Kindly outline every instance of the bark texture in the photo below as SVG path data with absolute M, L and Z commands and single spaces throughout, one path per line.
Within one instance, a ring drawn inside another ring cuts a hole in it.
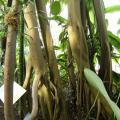
M 63 120 L 62 119 L 66 120 L 67 119 L 66 116 L 67 116 L 66 111 L 64 98 L 61 85 L 60 80 L 59 72 L 58 69 L 57 62 L 54 49 L 53 40 L 50 29 L 49 21 L 47 19 L 46 7 L 44 1 L 45 0 L 36 0 L 36 6 L 38 13 L 39 19 L 41 30 L 42 35 L 45 48 L 47 57 L 48 67 L 49 65 L 50 77 L 50 86 L 52 83 L 52 89 L 54 89 L 55 93 L 56 93 L 54 101 L 55 103 L 54 107 L 52 111 L 53 111 L 53 115 L 52 119 L 59 119 Z
M 78 110 L 79 108 L 80 107 L 82 103 L 83 89 L 84 89 L 83 86 L 83 81 L 84 77 L 83 75 L 83 71 L 85 67 L 89 67 L 89 61 L 88 54 L 88 50 L 85 36 L 82 24 L 80 6 L 80 0 L 72 1 L 74 0 L 69 0 L 68 5 L 69 20 L 68 31 L 69 41 L 72 52 L 72 54 L 76 62 L 78 68 L 78 72 L 77 89 L 77 99 L 76 103 L 78 107 L 79 105 Z
M 97 21 L 97 25 L 99 34 L 99 38 L 101 46 L 101 51 L 100 62 L 100 66 L 99 75 L 101 78 L 105 83 L 106 88 L 108 86 L 110 87 L 107 90 L 109 89 L 110 91 L 111 87 L 112 79 L 112 75 L 111 58 L 110 47 L 108 42 L 107 27 L 106 29 L 105 19 L 104 12 L 101 6 L 102 6 L 102 2 L 103 2 L 102 0 L 96 1 L 97 0 L 93 0 L 94 8 Z
M 8 27 L 7 36 L 6 51 L 5 56 L 5 60 L 4 77 L 4 101 L 5 99 L 4 104 L 4 110 L 5 120 L 14 120 L 13 105 L 13 83 L 14 77 L 15 61 L 16 42 L 17 36 L 17 24 L 18 20 L 17 16 L 18 8 L 18 2 L 17 0 L 13 0 L 12 8 L 11 9 L 5 16 L 5 23 Z
M 29 3 L 25 9 L 24 12 L 25 19 L 27 24 L 27 33 L 29 37 L 29 43 L 30 55 L 31 65 L 32 65 L 35 72 L 35 76 L 33 81 L 32 90 L 32 111 L 29 117 L 30 120 L 36 119 L 34 118 L 36 117 L 38 110 L 38 87 L 40 83 L 40 81 L 42 77 L 42 75 L 43 77 L 46 71 L 46 67 L 45 63 L 46 64 L 44 59 L 41 47 L 39 34 L 38 29 L 37 19 L 35 9 L 35 4 L 33 3 Z M 29 76 L 29 73 L 27 73 L 25 74 Z

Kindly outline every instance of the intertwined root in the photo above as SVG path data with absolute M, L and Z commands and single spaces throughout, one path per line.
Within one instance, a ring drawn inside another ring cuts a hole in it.
M 31 67 L 32 66 L 34 70 L 35 74 L 35 77 L 33 81 L 32 90 L 32 111 L 29 117 L 30 120 L 36 119 L 35 118 L 38 112 L 38 86 L 42 76 L 46 73 L 46 69 L 47 69 L 45 60 L 43 54 L 41 47 L 40 40 L 41 42 L 39 35 L 38 29 L 36 27 L 38 26 L 37 22 L 37 18 L 35 12 L 35 4 L 33 3 L 29 3 L 25 9 L 24 10 L 24 15 L 27 25 L 27 33 L 29 37 L 28 39 L 30 44 L 29 43 L 30 54 L 30 58 L 28 62 L 28 64 L 32 65 L 29 67 L 28 65 L 28 71 L 26 73 L 26 77 L 24 87 L 26 87 L 29 81 Z
M 49 83 L 50 87 L 46 86 L 45 84 L 41 85 L 40 85 L 38 93 L 40 99 L 40 103 L 42 112 L 44 119 L 48 119 L 53 120 L 59 115 L 57 115 L 59 110 L 58 111 L 58 106 L 59 102 L 57 90 L 53 83 L 49 81 Z M 52 104 L 50 103 L 54 103 L 54 107 L 52 110 Z M 47 117 L 46 115 L 47 113 Z

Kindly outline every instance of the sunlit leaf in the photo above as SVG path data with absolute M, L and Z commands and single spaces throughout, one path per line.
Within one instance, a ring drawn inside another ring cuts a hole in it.
M 59 50 L 61 48 L 58 46 L 54 46 L 55 51 L 56 50 Z
M 65 55 L 64 54 L 60 54 L 56 57 L 59 58 L 65 58 Z
M 112 33 L 113 32 L 108 31 L 108 35 L 109 39 L 108 39 L 111 44 L 120 52 L 120 38 Z
M 114 5 L 116 6 L 111 6 L 106 8 L 105 11 L 105 13 L 109 13 L 118 12 L 120 11 L 120 5 Z
M 120 34 L 120 28 L 117 32 L 117 36 L 118 35 Z
M 113 111 L 117 119 L 118 120 L 120 120 L 120 110 L 118 106 L 112 101 L 108 95 L 108 94 L 101 79 L 97 76 L 94 72 L 87 68 L 84 69 L 84 74 L 87 80 L 90 85 L 91 86 L 95 88 L 106 100 Z
M 67 22 L 67 20 L 61 16 L 55 15 L 57 16 L 55 16 L 48 18 L 51 20 L 55 20 L 59 22 L 59 23 L 63 23 L 66 24 Z
M 59 36 L 59 40 L 62 41 L 63 40 L 65 35 L 65 31 L 62 31 Z
M 0 4 L 3 5 L 5 5 L 3 0 L 0 0 Z
M 51 9 L 51 13 L 54 15 L 58 15 L 59 14 L 61 10 L 61 6 L 59 1 L 55 1 L 53 2 L 52 3 L 50 9 Z
M 117 23 L 118 24 L 120 24 L 120 18 Z

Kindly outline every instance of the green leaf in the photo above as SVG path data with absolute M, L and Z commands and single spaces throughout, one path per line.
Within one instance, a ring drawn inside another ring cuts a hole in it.
M 65 31 L 62 31 L 59 36 L 59 40 L 62 41 L 63 40 L 65 35 Z
M 84 69 L 84 74 L 89 84 L 96 89 L 105 97 L 109 98 L 108 94 L 107 94 L 106 90 L 102 81 L 94 72 L 87 68 Z
M 117 23 L 118 24 L 120 24 L 120 18 Z
M 111 44 L 120 52 L 120 38 L 112 33 L 113 32 L 108 31 L 108 35 L 109 39 L 108 39 Z
M 43 0 L 45 3 L 46 4 L 50 1 L 48 0 Z
M 60 23 L 64 23 L 65 24 L 69 21 L 67 20 L 61 16 L 56 15 L 54 16 L 48 19 L 50 19 L 55 20 L 59 22 Z
M 120 34 L 120 28 L 117 32 L 117 36 L 118 35 Z
M 118 120 L 120 120 L 120 110 L 118 106 L 112 101 L 108 95 L 108 94 L 101 79 L 97 76 L 94 72 L 87 68 L 84 69 L 84 74 L 89 84 L 97 90 L 105 99 L 111 108 L 115 115 L 117 119 Z
M 67 60 L 59 58 L 57 59 L 59 63 L 60 61 L 63 65 L 66 61 Z
M 5 7 L 4 1 L 2 0 L 0 0 L 0 4 L 4 5 Z
M 55 51 L 56 50 L 60 50 L 60 47 L 58 46 L 54 46 Z
M 120 5 L 114 5 L 116 6 L 111 6 L 106 8 L 105 11 L 105 13 L 109 13 L 118 12 L 120 11 Z
M 61 10 L 61 6 L 59 1 L 56 1 L 52 2 L 52 3 L 50 7 L 51 13 L 54 15 L 58 15 L 59 14 Z
M 60 54 L 56 57 L 59 58 L 63 58 L 61 59 L 65 58 L 65 54 L 63 53 L 64 54 Z
M 120 82 L 120 74 L 116 72 L 112 71 L 112 73 L 113 81 L 118 85 Z

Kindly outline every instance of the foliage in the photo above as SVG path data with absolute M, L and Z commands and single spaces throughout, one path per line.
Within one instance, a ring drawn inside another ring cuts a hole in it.
M 51 8 L 51 13 L 54 15 L 58 15 L 59 14 L 61 10 L 61 6 L 59 1 L 55 1 L 51 3 L 51 6 L 50 10 Z
M 91 86 L 97 90 L 97 92 L 101 94 L 106 100 L 113 111 L 117 119 L 118 120 L 120 120 L 120 113 L 119 115 L 120 111 L 120 110 L 118 106 L 112 101 L 108 95 L 108 94 L 101 79 L 97 76 L 94 72 L 87 68 L 84 69 L 84 74 L 88 82 Z
M 60 44 L 59 46 L 55 46 L 55 48 L 56 52 L 60 52 L 59 56 L 58 54 L 57 57 L 58 63 L 60 71 L 61 77 L 64 82 L 68 82 L 67 79 L 68 81 L 67 70 L 67 50 L 68 44 L 67 46 L 68 40 L 67 31 L 66 33 L 64 29 L 63 32 L 62 30 L 59 36 L 59 40 Z
M 79 74 L 78 68 L 76 64 L 75 57 L 74 59 L 73 54 L 71 51 L 71 59 L 69 62 L 69 38 L 67 28 L 70 22 L 69 19 L 64 18 L 61 14 L 62 10 L 65 5 L 68 5 L 69 0 L 43 0 L 48 9 L 47 10 L 48 13 L 50 10 L 50 15 L 46 16 L 42 16 L 40 12 L 40 10 L 38 14 L 40 13 L 40 18 L 47 23 L 49 27 L 49 22 L 53 21 L 57 22 L 59 27 L 61 28 L 61 32 L 59 34 L 58 38 L 58 42 L 55 46 L 54 44 L 55 56 L 56 58 L 60 76 L 60 81 L 62 84 L 64 88 L 69 88 L 71 92 L 72 91 L 75 91 L 71 94 L 74 94 L 71 98 L 74 96 L 74 106 L 71 107 L 77 109 L 76 101 L 77 97 L 77 90 L 78 86 Z M 84 17 L 85 22 L 86 25 L 84 29 L 85 38 L 87 42 L 89 57 L 90 68 L 96 72 L 96 73 L 100 71 L 97 69 L 96 71 L 96 66 L 99 66 L 101 62 L 101 47 L 98 27 L 97 24 L 97 20 L 95 16 L 95 12 L 93 2 L 93 0 L 85 0 L 85 10 L 86 8 L 85 14 L 86 16 L 85 19 L 82 11 L 81 14 L 83 20 Z M 28 59 L 29 48 L 30 44 L 28 35 L 23 31 L 27 29 L 21 26 L 22 24 L 27 26 L 25 21 L 23 19 L 23 23 L 19 22 L 18 36 L 16 43 L 16 65 L 15 78 L 19 83 L 23 84 L 23 81 L 20 81 L 20 76 L 22 80 L 26 73 L 25 69 L 26 63 Z M 114 113 L 118 120 L 120 119 L 120 111 L 119 109 L 114 102 L 110 99 L 102 81 L 97 75 L 90 70 L 85 68 L 84 73 L 84 74 L 87 79 L 88 84 L 94 88 L 95 88 L 98 93 L 103 97 L 104 97 L 109 105 L 112 109 Z M 108 40 L 110 46 L 111 60 L 116 62 L 117 65 L 119 65 L 120 55 L 120 37 L 119 39 L 120 30 L 118 30 L 118 34 L 115 34 L 110 31 L 107 30 L 107 34 Z M 9 11 L 10 7 L 7 6 L 7 2 L 3 0 L 0 0 L 0 6 L 1 4 L 0 13 L 0 42 L 1 42 L 3 38 L 7 36 L 6 32 L 7 28 L 4 23 L 4 15 Z M 119 101 L 120 89 L 120 74 L 116 73 L 117 72 L 111 71 L 113 72 L 112 81 L 113 79 L 112 85 L 113 99 Z M 105 6 L 102 0 L 101 1 L 101 8 L 102 8 L 105 15 L 111 13 L 120 11 L 120 6 L 118 5 L 112 6 L 105 8 Z M 20 17 L 22 12 L 28 4 L 33 1 L 27 0 L 19 0 L 20 2 L 20 9 L 18 13 Z M 57 100 L 56 96 L 54 92 L 58 90 L 57 95 L 62 93 L 62 92 L 57 89 L 56 85 L 57 84 L 53 83 L 53 87 L 51 91 L 52 95 L 50 95 L 54 98 L 50 101 L 55 100 Z M 84 116 L 88 113 L 90 106 L 93 103 L 89 103 L 89 105 L 84 106 L 83 104 L 81 112 L 80 116 L 84 112 Z M 0 66 L 0 87 L 3 82 L 3 69 L 4 65 Z M 74 75 L 72 79 L 76 86 L 73 88 L 71 87 L 73 83 L 70 81 L 69 70 L 71 70 Z M 43 36 L 41 34 L 41 28 L 39 28 L 40 36 L 42 40 L 41 45 L 42 47 L 46 47 L 45 44 Z M 87 89 L 82 91 L 84 96 L 83 100 L 85 100 L 88 93 Z M 4 51 L 3 52 L 2 47 L 0 44 L 0 60 L 2 59 L 2 55 Z M 31 79 L 33 80 L 35 71 L 34 70 L 31 74 Z M 47 55 L 45 56 L 48 66 L 49 64 L 49 59 Z M 52 72 L 47 74 L 49 76 L 45 75 L 49 78 L 54 74 Z M 106 26 L 109 26 L 109 22 L 106 18 Z M 48 83 L 50 81 L 44 82 L 48 84 L 48 89 L 51 89 Z M 92 116 L 92 112 L 90 116 L 94 117 L 95 117 L 96 111 L 93 116 Z M 81 88 L 85 89 L 86 85 L 86 84 Z M 29 82 L 31 83 L 29 87 L 31 87 L 33 82 Z M 68 89 L 64 89 L 68 91 L 65 93 L 69 93 Z M 118 24 L 120 24 L 120 20 L 118 20 Z M 30 101 L 26 99 L 26 103 Z M 51 42 L 54 42 L 54 34 L 53 37 L 53 41 Z M 83 54 L 82 58 L 86 57 Z M 19 62 L 21 58 L 22 62 Z M 20 110 L 19 107 L 16 109 Z M 45 29 L 50 29 L 46 27 Z M 25 36 L 22 38 L 23 34 Z M 49 68 L 48 72 L 51 70 Z M 83 53 L 85 52 L 83 49 Z M 25 107 L 27 106 L 23 106 L 23 108 Z M 20 40 L 23 39 L 23 41 Z M 69 102 L 71 102 L 70 99 Z M 28 104 L 27 107 L 29 107 Z M 94 108 L 97 109 L 97 107 Z
M 120 5 L 114 5 L 116 6 L 107 7 L 105 10 L 106 14 L 107 13 L 119 12 L 120 10 Z
M 114 46 L 120 53 L 120 46 L 119 48 L 120 44 L 120 38 L 112 33 L 113 32 L 108 31 L 109 41 L 113 47 Z

